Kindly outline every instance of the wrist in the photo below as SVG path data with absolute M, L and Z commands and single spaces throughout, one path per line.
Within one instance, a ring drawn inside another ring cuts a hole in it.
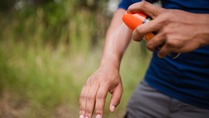
M 119 70 L 120 68 L 121 58 L 117 57 L 119 56 L 113 55 L 109 55 L 107 56 L 103 56 L 100 63 L 100 67 L 106 67 L 104 66 L 112 67 Z

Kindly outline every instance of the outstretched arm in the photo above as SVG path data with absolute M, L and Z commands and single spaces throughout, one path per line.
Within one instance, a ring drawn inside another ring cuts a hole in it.
M 94 110 L 95 109 L 96 114 L 97 118 L 101 118 L 103 114 L 104 108 L 105 103 L 108 92 L 112 94 L 112 95 L 109 106 L 110 111 L 113 112 L 116 106 L 119 104 L 121 97 L 123 89 L 122 88 L 122 83 L 119 72 L 120 65 L 123 54 L 130 41 L 131 37 L 131 32 L 122 22 L 122 17 L 125 12 L 126 11 L 122 9 L 118 9 L 114 15 L 114 16 L 110 25 L 107 31 L 103 53 L 100 65 L 97 71 L 90 76 L 83 87 L 80 97 L 80 118 L 91 118 Z

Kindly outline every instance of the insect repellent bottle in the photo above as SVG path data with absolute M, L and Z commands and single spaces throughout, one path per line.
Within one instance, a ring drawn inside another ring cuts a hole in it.
M 152 19 L 145 14 L 141 12 L 135 12 L 133 13 L 125 13 L 122 18 L 123 21 L 129 28 L 130 29 L 133 31 L 136 27 L 144 23 L 146 23 L 150 21 Z M 143 38 L 146 42 L 152 39 L 155 35 L 155 33 L 151 32 L 146 34 L 145 34 Z M 173 59 L 175 59 L 181 54 L 179 53 L 172 53 L 167 56 L 169 56 Z M 159 46 L 158 51 L 160 48 Z

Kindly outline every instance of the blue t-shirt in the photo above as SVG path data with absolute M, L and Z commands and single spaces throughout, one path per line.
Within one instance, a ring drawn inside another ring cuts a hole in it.
M 199 107 L 209 109 L 209 46 L 205 46 L 197 49 L 191 52 L 182 54 L 176 59 L 172 59 L 168 57 L 161 59 L 157 57 L 157 53 L 154 51 L 149 67 L 145 76 L 145 80 L 147 81 L 149 85 L 167 95 L 174 98 L 189 104 Z M 197 13 L 204 13 L 209 14 L 209 0 L 161 0 L 162 7 L 170 9 L 178 9 L 190 12 Z M 122 0 L 120 4 L 119 3 L 119 8 L 127 9 L 130 5 L 136 2 L 138 2 L 141 0 Z M 146 0 L 152 3 L 157 0 Z

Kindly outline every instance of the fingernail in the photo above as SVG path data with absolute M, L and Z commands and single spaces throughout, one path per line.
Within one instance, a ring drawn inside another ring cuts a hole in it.
M 84 118 L 83 114 L 82 116 L 81 114 L 79 118 Z
M 115 106 L 112 105 L 110 109 L 111 109 L 111 113 L 112 112 L 115 110 Z
M 96 115 L 96 118 L 101 118 L 101 115 Z

